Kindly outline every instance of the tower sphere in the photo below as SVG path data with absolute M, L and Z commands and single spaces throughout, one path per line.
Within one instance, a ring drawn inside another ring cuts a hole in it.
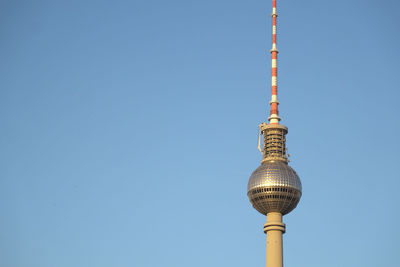
M 301 182 L 297 174 L 286 162 L 280 161 L 266 161 L 253 172 L 249 180 L 247 188 L 247 194 L 252 205 L 256 210 L 265 215 L 271 212 L 278 212 L 284 215 L 290 212 L 297 206 L 302 194 L 302 187 Z

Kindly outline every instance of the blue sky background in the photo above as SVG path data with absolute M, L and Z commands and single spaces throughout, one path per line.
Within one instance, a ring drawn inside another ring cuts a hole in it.
M 0 267 L 56 267 L 253 266 L 265 266 L 265 236 L 262 231 L 265 218 L 252 208 L 246 195 L 248 177 L 260 163 L 261 156 L 257 150 L 258 124 L 266 120 L 266 108 L 269 100 L 271 31 L 271 1 L 204 0 L 200 1 L 157 0 L 115 1 L 0 1 L 0 8 Z M 282 123 L 289 127 L 288 144 L 292 167 L 299 173 L 303 184 L 303 196 L 298 208 L 283 218 L 288 227 L 284 239 L 285 267 L 399 266 L 400 210 L 399 206 L 400 170 L 399 164 L 400 2 L 395 0 L 310 1 L 278 1 L 279 95 Z

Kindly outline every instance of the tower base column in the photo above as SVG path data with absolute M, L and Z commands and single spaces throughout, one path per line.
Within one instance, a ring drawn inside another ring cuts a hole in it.
M 267 222 L 264 226 L 264 233 L 266 233 L 267 237 L 266 267 L 283 267 L 283 253 L 282 238 L 282 234 L 285 233 L 285 225 L 282 221 L 282 214 L 278 212 L 271 212 L 267 214 Z

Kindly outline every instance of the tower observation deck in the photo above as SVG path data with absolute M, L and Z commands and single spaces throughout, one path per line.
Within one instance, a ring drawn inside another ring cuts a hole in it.
M 277 99 L 278 88 L 277 83 L 277 57 L 278 53 L 277 44 L 277 15 L 276 0 L 273 0 L 272 19 L 272 37 L 271 62 L 271 94 L 269 123 L 262 123 L 259 125 L 260 129 L 260 133 L 263 137 L 263 142 L 262 149 L 259 147 L 263 157 L 261 164 L 252 174 L 248 182 L 247 193 L 249 199 L 253 207 L 262 214 L 267 216 L 267 222 L 264 226 L 264 231 L 267 235 L 267 252 L 266 267 L 283 267 L 282 236 L 285 231 L 285 225 L 282 221 L 282 216 L 289 213 L 296 207 L 300 200 L 302 193 L 302 185 L 299 177 L 295 171 L 288 165 L 289 160 L 286 151 L 286 135 L 289 129 L 279 123 L 281 119 L 279 116 L 278 107 L 279 103 Z

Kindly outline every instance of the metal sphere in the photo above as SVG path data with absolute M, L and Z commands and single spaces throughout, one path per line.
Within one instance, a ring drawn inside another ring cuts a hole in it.
M 301 197 L 302 191 L 302 187 L 301 182 L 297 174 L 286 162 L 280 161 L 273 161 L 269 162 L 267 161 L 257 168 L 252 174 L 249 180 L 247 188 L 247 194 L 251 203 L 256 210 L 265 215 L 270 212 L 279 212 L 285 215 L 294 209 L 297 205 Z

